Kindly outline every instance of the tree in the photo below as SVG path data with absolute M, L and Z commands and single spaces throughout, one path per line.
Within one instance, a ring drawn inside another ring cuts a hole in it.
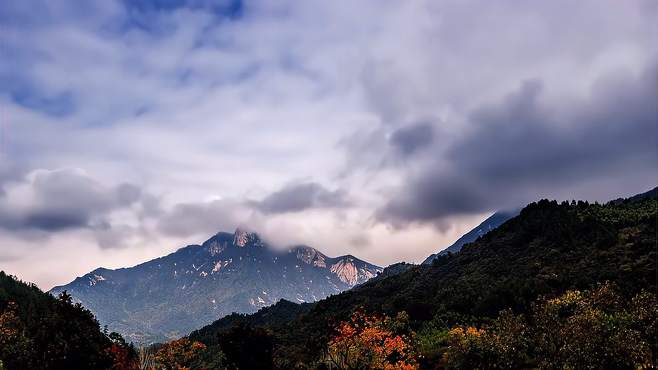
M 555 369 L 574 368 L 631 369 L 655 367 L 656 357 L 656 319 L 658 308 L 654 294 L 643 291 L 630 300 L 619 294 L 614 285 L 605 283 L 589 291 L 570 290 L 555 298 L 539 300 L 533 304 L 532 311 L 527 321 L 521 316 L 514 316 L 510 310 L 503 311 L 493 323 L 480 328 L 468 326 L 455 326 L 448 332 L 447 345 L 443 358 L 444 365 L 450 368 L 530 368 Z
M 152 347 L 140 347 L 138 353 L 139 370 L 152 370 L 155 366 L 155 359 L 154 352 Z
M 16 302 L 8 302 L 7 306 L 0 314 L 0 358 L 4 358 L 8 360 L 8 366 L 12 366 L 21 364 L 28 363 L 31 357 L 31 345 L 29 339 L 25 337 L 24 333 L 25 327 L 16 313 L 17 307 Z M 0 360 L 0 365 L 3 363 Z
M 157 369 L 176 370 L 191 368 L 192 364 L 195 362 L 206 347 L 204 344 L 196 341 L 192 341 L 187 338 L 182 338 L 165 344 L 155 353 L 155 361 Z
M 448 332 L 447 341 L 448 347 L 444 355 L 443 361 L 448 367 L 465 369 L 476 368 L 484 369 L 491 368 L 525 368 L 529 361 L 527 353 L 529 346 L 529 341 L 527 335 L 527 328 L 522 316 L 516 316 L 509 310 L 504 310 L 489 328 L 485 329 L 468 326 L 456 326 Z
M 106 351 L 112 359 L 112 370 L 136 370 L 140 368 L 140 362 L 136 351 L 132 345 L 128 345 L 120 334 L 113 332 L 108 335 L 108 337 L 112 342 L 112 344 Z
M 402 311 L 394 320 L 387 316 L 373 315 L 366 315 L 362 310 L 357 310 L 352 315 L 350 321 L 342 322 L 337 326 L 335 335 L 328 344 L 327 355 L 329 366 L 340 369 L 417 369 L 416 355 L 412 343 L 414 334 L 408 330 L 408 316 Z
M 226 357 L 226 361 L 238 369 L 270 369 L 274 367 L 273 357 L 274 345 L 272 337 L 265 329 L 259 328 L 254 328 L 249 325 L 239 324 L 226 332 L 219 334 L 218 339 L 219 347 Z
M 590 291 L 569 291 L 556 298 L 541 301 L 533 306 L 533 315 L 535 323 L 533 338 L 540 367 L 545 368 L 582 368 L 586 367 L 628 369 L 649 367 L 656 362 L 655 349 L 656 316 L 658 312 L 655 295 L 644 291 L 635 296 L 632 300 L 626 300 L 618 293 L 613 285 L 605 283 Z
M 139 369 L 139 363 L 134 351 L 130 347 L 123 345 L 118 344 L 114 343 L 106 351 L 110 356 L 112 360 L 112 370 L 135 370 Z

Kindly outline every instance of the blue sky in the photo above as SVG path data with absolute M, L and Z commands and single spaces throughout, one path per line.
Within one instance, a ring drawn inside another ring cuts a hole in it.
M 655 1 L 499 1 L 233 1 L 26 1 L 5 1 L 0 4 L 0 244 L 0 268 L 48 289 L 95 268 L 128 266 L 202 240 L 216 232 L 246 225 L 279 246 L 305 242 L 330 255 L 350 253 L 382 266 L 402 260 L 417 262 L 442 248 L 497 209 L 512 208 L 540 198 L 605 200 L 648 190 L 658 183 L 655 102 L 658 47 L 654 28 L 658 12 Z

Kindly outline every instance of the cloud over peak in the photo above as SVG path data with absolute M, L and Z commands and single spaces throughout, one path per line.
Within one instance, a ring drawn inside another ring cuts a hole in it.
M 310 182 L 302 183 L 288 184 L 283 188 L 268 195 L 260 201 L 253 202 L 254 206 L 259 210 L 265 213 L 279 213 L 298 212 L 315 208 L 340 208 L 350 205 L 346 191 L 338 190 L 330 191 L 318 183 Z

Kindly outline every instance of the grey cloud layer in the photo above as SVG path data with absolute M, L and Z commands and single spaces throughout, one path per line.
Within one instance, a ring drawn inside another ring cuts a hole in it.
M 106 217 L 110 212 L 128 207 L 140 201 L 142 197 L 141 189 L 134 185 L 125 183 L 117 186 L 105 186 L 86 175 L 74 170 L 58 170 L 54 171 L 37 171 L 33 173 L 21 183 L 15 184 L 12 192 L 4 197 L 0 203 L 0 227 L 12 230 L 55 232 L 61 230 L 76 228 L 86 228 L 101 227 L 107 223 Z
M 538 196 L 565 196 L 561 189 L 575 189 L 584 184 L 591 189 L 584 193 L 596 194 L 597 186 L 605 188 L 606 180 L 626 178 L 624 187 L 640 190 L 654 186 L 657 182 L 658 134 L 656 104 L 658 88 L 655 82 L 658 69 L 653 64 L 639 75 L 624 73 L 611 76 L 594 85 L 591 95 L 581 101 L 561 101 L 556 105 L 549 105 L 543 98 L 541 80 L 525 81 L 519 89 L 496 104 L 475 109 L 470 116 L 471 129 L 451 146 L 443 158 L 435 153 L 419 171 L 413 174 L 390 202 L 377 213 L 380 219 L 396 223 L 436 221 L 455 215 L 481 212 L 522 205 Z
M 260 201 L 252 202 L 256 208 L 265 213 L 279 213 L 298 212 L 309 209 L 318 208 L 337 208 L 349 205 L 347 194 L 341 190 L 330 191 L 318 183 L 310 183 L 290 184 L 279 190 L 270 194 Z
M 203 233 L 210 235 L 219 231 L 226 231 L 231 230 L 241 223 L 241 219 L 239 215 L 240 204 L 234 202 L 218 200 L 216 201 L 201 203 L 183 203 L 175 205 L 172 210 L 161 217 L 158 222 L 158 230 L 168 235 L 183 237 Z
M 209 234 L 222 230 L 230 230 L 254 217 L 254 212 L 269 214 L 296 212 L 313 209 L 349 207 L 348 195 L 342 190 L 331 191 L 317 183 L 311 182 L 290 184 L 258 201 L 242 199 L 183 203 L 164 209 L 159 198 L 143 190 L 134 184 L 124 183 L 114 186 L 106 186 L 81 171 L 72 169 L 34 171 L 18 181 L 4 183 L 9 193 L 0 198 L 0 228 L 29 235 L 34 232 L 49 233 L 77 229 L 87 229 L 95 232 L 100 245 L 110 247 L 120 247 L 121 241 L 140 231 L 146 219 L 157 220 L 157 231 L 177 237 L 185 237 L 201 233 Z M 133 224 L 112 220 L 110 215 L 118 211 L 128 211 L 134 217 Z
M 390 140 L 392 145 L 396 147 L 403 156 L 411 155 L 432 144 L 434 132 L 433 126 L 428 123 L 420 123 L 410 126 L 401 128 L 393 132 Z
M 346 192 L 341 190 L 330 191 L 320 184 L 313 182 L 304 182 L 302 183 L 291 183 L 276 191 L 267 195 L 260 200 L 238 199 L 224 199 L 207 202 L 193 202 L 176 204 L 172 209 L 161 216 L 158 223 L 158 229 L 166 234 L 176 236 L 187 236 L 202 233 L 212 233 L 222 230 L 230 230 L 238 226 L 251 227 L 257 226 L 244 223 L 262 223 L 262 215 L 269 216 L 313 210 L 324 209 L 337 209 L 347 207 L 351 205 L 350 201 Z

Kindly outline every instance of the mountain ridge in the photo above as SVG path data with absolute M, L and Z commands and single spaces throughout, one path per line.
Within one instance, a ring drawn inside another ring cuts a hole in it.
M 476 240 L 501 225 L 508 220 L 519 214 L 520 210 L 516 209 L 517 210 L 505 211 L 497 211 L 482 222 L 477 226 L 456 240 L 453 244 L 442 250 L 427 257 L 422 263 L 426 265 L 429 264 L 438 257 L 450 253 L 456 253 L 460 251 L 463 246 Z
M 454 325 L 464 324 L 471 326 L 491 322 L 502 310 L 509 309 L 516 314 L 529 313 L 538 297 L 554 297 L 572 289 L 588 289 L 606 281 L 619 287 L 619 291 L 630 297 L 643 289 L 655 291 L 656 285 L 655 267 L 656 263 L 655 240 L 658 215 L 658 195 L 655 189 L 641 196 L 605 203 L 540 201 L 529 204 L 517 216 L 465 247 L 460 253 L 443 255 L 432 265 L 399 266 L 394 273 L 371 280 L 350 290 L 307 305 L 283 302 L 249 315 L 228 316 L 191 333 L 189 339 L 200 341 L 210 347 L 218 345 L 220 335 L 241 326 L 262 328 L 271 334 L 277 349 L 273 356 L 280 368 L 291 368 L 299 364 L 313 364 L 321 360 L 321 355 L 334 334 L 331 329 L 357 311 L 394 315 L 402 311 L 407 313 L 412 327 L 420 333 L 426 330 L 435 330 L 437 325 L 446 332 Z M 440 351 L 431 361 L 441 361 Z
M 250 313 L 284 299 L 300 303 L 314 301 L 343 291 L 366 281 L 381 272 L 381 268 L 350 255 L 330 257 L 309 246 L 293 246 L 283 250 L 274 250 L 255 233 L 238 229 L 233 233 L 219 232 L 201 244 L 185 246 L 167 255 L 129 267 L 116 269 L 98 268 L 66 284 L 52 288 L 50 294 L 57 294 L 65 290 L 97 316 L 100 322 L 134 342 L 145 343 L 176 338 L 231 313 Z

